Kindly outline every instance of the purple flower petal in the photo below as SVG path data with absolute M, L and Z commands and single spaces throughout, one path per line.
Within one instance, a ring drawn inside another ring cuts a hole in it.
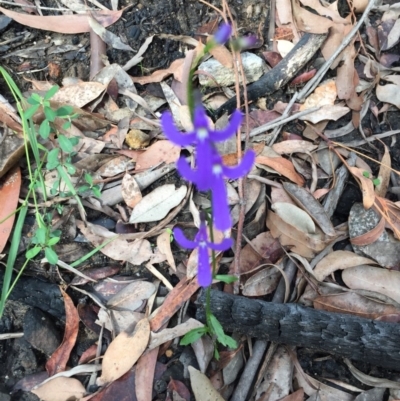
M 232 29 L 230 25 L 225 23 L 221 25 L 218 30 L 214 35 L 214 41 L 218 44 L 223 44 L 230 38 L 232 31 Z
M 188 181 L 196 184 L 199 179 L 199 175 L 197 170 L 196 169 L 192 169 L 184 157 L 180 157 L 176 163 L 177 169 L 179 173 L 182 177 Z
M 193 249 L 197 247 L 198 245 L 196 241 L 192 241 L 187 239 L 182 230 L 178 228 L 174 228 L 174 230 L 173 231 L 175 240 L 177 241 L 179 245 L 185 248 L 189 249 Z
M 242 177 L 244 177 L 251 169 L 254 163 L 255 159 L 255 155 L 254 151 L 250 150 L 248 150 L 245 154 L 241 161 L 241 163 L 235 167 L 229 167 L 223 166 L 223 173 L 226 178 L 232 179 L 236 179 Z
M 201 105 L 195 107 L 193 120 L 193 124 L 195 128 L 195 130 L 200 128 L 209 129 L 209 125 L 207 115 L 203 106 Z
M 188 134 L 184 134 L 175 127 L 171 113 L 166 112 L 161 115 L 161 122 L 162 130 L 169 140 L 175 144 L 182 146 L 187 146 L 195 141 L 195 134 L 193 133 Z
M 216 243 L 208 242 L 208 247 L 216 251 L 223 251 L 227 250 L 232 247 L 233 244 L 233 240 L 230 238 L 226 238 L 220 243 Z
M 198 249 L 198 282 L 200 286 L 204 287 L 208 287 L 212 282 L 212 277 L 209 260 L 208 251 L 207 245 L 204 242 L 202 246 L 201 244 Z
M 208 141 L 203 143 L 198 143 L 197 148 L 196 161 L 198 174 L 195 183 L 199 191 L 204 191 L 209 190 L 212 185 L 213 175 L 212 177 L 213 155 L 214 151 L 212 143 Z
M 235 134 L 238 129 L 239 128 L 242 121 L 242 115 L 240 111 L 236 110 L 232 115 L 229 123 L 224 129 L 216 131 L 213 131 L 211 135 L 210 136 L 211 140 L 218 142 L 226 140 Z
M 213 218 L 215 227 L 219 230 L 224 231 L 228 230 L 232 227 L 232 223 L 229 206 L 227 202 L 227 192 L 225 182 L 221 178 L 220 182 L 216 182 L 212 189 L 212 198 Z

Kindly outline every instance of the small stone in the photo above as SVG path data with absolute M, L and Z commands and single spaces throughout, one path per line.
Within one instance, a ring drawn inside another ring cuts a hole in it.
M 224 86 L 229 86 L 235 84 L 235 79 L 234 70 L 223 66 L 220 62 L 213 58 L 212 58 L 200 64 L 199 70 L 207 72 L 207 74 L 199 74 L 199 81 L 202 86 L 215 87 L 219 85 Z M 251 83 L 256 81 L 266 72 L 266 63 L 259 57 L 253 53 L 245 52 L 242 55 L 242 62 L 246 77 L 247 83 Z
M 127 134 L 125 140 L 126 144 L 132 149 L 140 149 L 144 148 L 149 145 L 150 141 L 150 136 L 142 131 L 137 129 L 131 129 Z

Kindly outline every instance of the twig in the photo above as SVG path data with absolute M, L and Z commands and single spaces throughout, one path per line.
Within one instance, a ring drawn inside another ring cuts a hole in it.
M 304 87 L 300 92 L 298 97 L 301 101 L 308 96 L 316 87 L 319 83 L 337 57 L 350 43 L 357 32 L 367 17 L 369 13 L 375 6 L 376 0 L 370 0 L 369 3 L 359 21 L 353 28 L 330 58 L 326 61 L 316 74 Z

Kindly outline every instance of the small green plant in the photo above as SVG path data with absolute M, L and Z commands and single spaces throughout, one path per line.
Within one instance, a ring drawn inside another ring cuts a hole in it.
M 23 130 L 26 157 L 30 183 L 28 188 L 28 192 L 23 203 L 14 213 L 18 215 L 11 240 L 11 244 L 6 265 L 0 302 L 0 318 L 3 313 L 6 301 L 29 261 L 42 252 L 50 264 L 58 263 L 58 256 L 53 247 L 60 241 L 61 231 L 52 229 L 52 214 L 39 206 L 37 190 L 46 202 L 49 195 L 70 196 L 74 197 L 80 209 L 84 209 L 79 194 L 89 191 L 99 198 L 100 194 L 100 187 L 94 184 L 93 179 L 88 172 L 84 174 L 85 183 L 76 189 L 69 176 L 77 172 L 71 161 L 75 154 L 73 149 L 79 142 L 79 137 L 68 137 L 61 132 L 71 127 L 73 119 L 77 117 L 73 107 L 68 105 L 54 108 L 50 99 L 58 92 L 59 86 L 53 86 L 42 96 L 34 93 L 28 99 L 24 98 L 15 82 L 4 68 L 0 66 L 0 73 L 8 85 L 15 99 L 17 108 L 20 115 Z M 25 253 L 26 258 L 16 277 L 12 283 L 12 273 L 18 253 L 22 230 L 28 209 L 28 201 L 33 202 L 36 222 L 36 228 L 32 236 L 31 245 Z M 46 188 L 44 173 L 46 172 L 53 171 L 57 174 L 52 188 Z M 44 118 L 38 127 L 35 123 L 35 118 L 42 110 Z M 63 205 L 55 203 L 54 209 L 61 214 L 63 210 Z M 94 250 L 88 257 L 106 244 L 102 244 Z M 48 146 L 51 134 L 53 136 L 51 142 L 54 146 Z M 84 257 L 76 263 L 80 263 L 86 258 Z M 31 167 L 36 164 L 35 170 Z
M 370 178 L 374 186 L 376 186 L 380 185 L 381 182 L 379 178 L 376 178 L 372 179 L 370 173 L 368 171 L 364 171 L 363 174 L 364 177 L 369 178 Z

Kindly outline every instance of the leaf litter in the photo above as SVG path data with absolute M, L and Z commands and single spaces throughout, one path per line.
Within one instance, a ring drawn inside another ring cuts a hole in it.
M 394 139 L 370 148 L 375 164 L 356 147 L 358 161 L 355 167 L 348 165 L 349 148 L 331 140 L 339 138 L 326 127 L 335 127 L 339 133 L 346 124 L 362 138 L 375 139 L 374 132 L 386 129 L 381 114 L 399 109 L 397 67 L 386 63 L 393 57 L 400 35 L 397 7 L 388 6 L 384 9 L 376 8 L 382 18 L 366 28 L 368 35 L 347 45 L 331 64 L 331 78 L 322 82 L 295 110 L 304 111 L 316 105 L 319 109 L 287 126 L 281 136 L 264 136 L 258 144 L 256 165 L 245 185 L 246 208 L 240 209 L 244 199 L 236 181 L 229 186 L 233 220 L 245 226 L 237 256 L 229 252 L 218 256 L 218 265 L 236 275 L 234 256 L 239 262 L 239 289 L 242 296 L 259 297 L 274 293 L 291 258 L 298 261 L 297 294 L 289 298 L 293 301 L 303 293 L 310 294 L 314 308 L 373 319 L 399 315 L 399 207 L 394 196 L 399 187 Z M 174 169 L 167 167 L 187 152 L 160 137 L 159 118 L 161 110 L 171 109 L 176 125 L 190 130 L 183 79 L 192 65 L 194 53 L 141 76 L 132 76 L 130 68 L 145 59 L 154 37 L 149 35 L 139 51 L 122 36 L 105 29 L 121 17 L 122 11 L 103 11 L 87 14 L 83 4 L 77 3 L 74 15 L 45 17 L 0 9 L 20 24 L 56 32 L 73 33 L 95 31 L 112 49 L 138 53 L 124 65 L 105 66 L 92 81 L 65 82 L 51 102 L 73 106 L 79 117 L 73 121 L 67 135 L 83 137 L 84 145 L 76 148 L 78 160 L 74 162 L 82 175 L 88 169 L 103 188 L 101 200 L 89 197 L 84 206 L 96 210 L 109 209 L 108 216 L 118 216 L 128 233 L 115 234 L 115 221 L 110 226 L 77 219 L 73 228 L 92 247 L 101 247 L 100 252 L 126 269 L 147 267 L 147 281 L 134 281 L 108 299 L 90 289 L 87 293 L 105 307 L 95 313 L 110 341 L 101 361 L 102 372 L 96 383 L 106 386 L 91 399 L 105 399 L 107 390 L 136 375 L 136 399 L 151 399 L 153 382 L 157 376 L 159 352 L 178 352 L 174 339 L 183 336 L 189 329 L 203 327 L 183 307 L 197 291 L 195 258 L 176 246 L 169 232 L 174 225 L 181 224 L 189 231 L 196 225 L 199 210 L 209 208 L 209 200 L 196 192 L 190 199 L 190 209 L 182 202 L 189 199 L 189 188 L 174 177 Z M 316 1 L 302 0 L 277 6 L 277 26 L 286 25 L 290 35 L 278 41 L 277 49 L 284 57 L 304 33 L 330 33 L 320 51 L 327 60 L 341 44 L 367 5 L 353 3 L 352 18 L 343 16 L 336 2 L 328 6 Z M 258 397 L 302 398 L 302 391 L 312 399 L 318 387 L 321 399 L 353 399 L 343 386 L 341 390 L 326 385 L 303 372 L 292 350 L 289 358 L 280 347 L 256 390 Z M 194 348 L 202 373 L 189 366 L 191 388 L 196 399 L 227 399 L 220 379 L 233 391 L 239 377 L 236 372 L 232 379 L 213 371 L 209 346 L 203 344 Z M 50 375 L 65 369 L 76 337 L 78 313 L 68 297 L 64 342 L 47 363 Z M 43 399 L 70 398 L 83 399 L 88 389 L 75 379 L 63 377 L 51 380 L 34 390 Z M 339 186 L 337 173 L 342 164 L 350 174 L 347 186 L 360 196 L 351 213 L 340 213 L 340 192 L 333 207 L 337 211 L 333 218 L 328 212 L 328 194 Z M 280 117 L 286 105 L 263 109 L 260 101 L 250 112 L 250 130 Z M 161 82 L 159 90 L 169 105 L 152 107 L 135 83 L 149 86 Z M 235 60 L 227 47 L 218 47 L 211 55 L 235 77 L 232 67 Z M 186 36 L 160 35 L 157 40 L 174 40 L 187 49 L 201 51 L 202 42 Z M 127 147 L 129 129 L 136 129 L 139 123 L 145 138 L 134 154 Z M 11 109 L 2 110 L 4 124 L 16 132 L 21 128 Z M 87 158 L 105 151 L 126 155 L 101 163 Z M 301 389 L 290 394 L 293 364 Z M 376 109 L 370 128 L 360 124 L 366 113 Z M 5 157 L 13 167 L 16 163 L 15 142 Z M 50 89 L 44 82 L 32 81 L 32 91 Z M 152 283 L 150 274 L 163 277 L 160 290 Z M 237 163 L 240 153 L 226 153 L 223 158 Z M 207 78 L 215 83 L 218 69 L 207 72 Z M 314 80 L 314 73 L 307 78 L 295 81 L 301 87 L 307 79 Z M 363 112 L 362 107 L 371 95 L 375 96 Z M 118 285 L 124 282 L 124 276 L 114 276 Z M 235 286 L 223 285 L 225 291 L 236 291 Z M 276 387 L 271 391 L 271 377 L 276 377 Z M 38 112 L 35 118 L 39 124 L 44 117 Z M 1 175 L 12 169 L 6 164 Z M 179 311 L 179 323 L 172 317 Z M 183 398 L 174 392 L 173 400 Z M 157 294 L 156 308 L 151 307 Z M 167 81 L 172 74 L 176 82 Z M 13 212 L 15 205 L 3 213 Z M 248 146 L 256 146 L 252 138 Z M 241 132 L 247 135 L 244 123 Z M 9 234 L 2 234 L 6 243 Z M 96 278 L 103 284 L 104 276 Z

